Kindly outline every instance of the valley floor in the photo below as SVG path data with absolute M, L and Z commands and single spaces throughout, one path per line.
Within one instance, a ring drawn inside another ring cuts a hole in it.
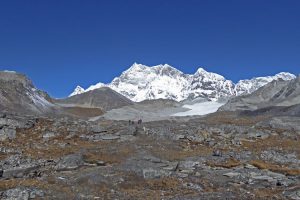
M 268 116 L 243 116 L 236 113 L 223 112 L 209 115 L 205 117 L 186 120 L 164 120 L 131 125 L 126 121 L 117 121 L 102 119 L 94 122 L 64 118 L 39 118 L 10 115 L 0 115 L 1 130 L 0 135 L 0 199 L 152 199 L 283 199 L 300 199 L 300 119 L 288 117 L 272 119 Z

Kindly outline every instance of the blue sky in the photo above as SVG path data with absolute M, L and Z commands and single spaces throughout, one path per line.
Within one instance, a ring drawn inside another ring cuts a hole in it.
M 77 84 L 85 87 L 98 82 L 109 82 L 135 62 L 151 65 L 167 63 L 187 73 L 194 73 L 199 66 L 203 67 L 208 71 L 216 72 L 234 81 L 255 76 L 271 75 L 281 71 L 288 71 L 296 74 L 300 74 L 300 0 L 294 0 L 163 0 L 40 0 L 10 0 L 0 2 L 0 69 L 14 70 L 27 74 L 33 81 L 37 87 L 46 91 L 54 97 L 68 96 Z

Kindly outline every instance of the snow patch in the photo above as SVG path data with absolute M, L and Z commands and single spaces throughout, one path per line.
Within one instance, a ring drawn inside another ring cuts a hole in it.
M 14 71 L 8 70 L 4 70 L 4 72 L 9 73 L 17 73 Z
M 172 115 L 173 116 L 186 116 L 201 115 L 205 115 L 207 114 L 216 112 L 224 103 L 221 103 L 213 101 L 208 101 L 210 102 L 195 103 L 197 104 L 189 105 L 184 105 L 183 108 L 187 108 L 191 110 L 177 113 Z

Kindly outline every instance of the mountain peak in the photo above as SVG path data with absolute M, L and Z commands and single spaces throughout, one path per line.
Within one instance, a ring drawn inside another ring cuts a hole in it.
M 204 69 L 205 68 L 199 67 L 196 72 L 195 74 L 199 74 L 206 73 L 208 72 Z
M 201 67 L 199 68 L 198 69 L 194 75 L 194 77 L 201 77 L 212 80 L 220 80 L 224 81 L 225 79 L 224 77 L 216 73 L 206 71 L 204 68 Z
M 75 89 L 69 96 L 70 97 L 75 95 L 80 94 L 85 92 L 84 88 L 80 87 L 82 86 L 77 85 Z
M 273 77 L 284 79 L 282 80 L 289 80 L 294 79 L 297 77 L 295 75 L 288 72 L 281 72 L 277 74 Z
M 171 65 L 167 64 L 162 64 L 158 65 L 152 66 L 152 68 L 173 68 Z
M 130 72 L 139 70 L 143 70 L 143 69 L 147 68 L 147 66 L 142 64 L 136 63 L 136 62 L 132 64 L 125 72 Z

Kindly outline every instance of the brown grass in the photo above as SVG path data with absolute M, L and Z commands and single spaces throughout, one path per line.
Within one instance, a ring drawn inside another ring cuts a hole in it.
M 16 148 L 20 148 L 25 156 L 28 156 L 35 159 L 54 159 L 59 158 L 66 155 L 78 152 L 82 149 L 86 149 L 88 151 L 91 149 L 98 149 L 97 155 L 96 152 L 93 159 L 98 159 L 109 162 L 116 162 L 130 153 L 131 150 L 124 145 L 119 144 L 122 146 L 117 152 L 111 153 L 109 150 L 112 145 L 112 141 L 104 141 L 96 142 L 86 141 L 79 138 L 80 132 L 87 133 L 83 130 L 78 130 L 79 133 L 71 139 L 66 139 L 69 133 L 66 126 L 62 125 L 62 126 L 57 132 L 60 134 L 46 141 L 42 137 L 42 133 L 49 129 L 47 128 L 52 126 L 52 122 L 46 120 L 40 119 L 36 125 L 32 128 L 23 130 L 21 129 L 17 131 L 17 136 L 15 140 L 2 142 L 1 141 L 0 145 L 5 147 Z M 7 155 L 1 153 L 0 159 L 4 159 Z M 65 147 L 61 147 L 59 143 L 66 144 Z
M 209 124 L 233 124 L 243 126 L 250 126 L 255 124 L 263 120 L 265 120 L 269 118 L 269 116 L 263 116 L 265 115 L 252 117 L 243 116 L 239 116 L 237 113 L 233 112 L 223 111 L 224 112 L 220 112 L 208 115 L 205 119 L 205 123 L 206 122 Z
M 133 153 L 133 148 L 129 146 L 124 145 L 120 145 L 117 152 L 110 152 L 108 148 L 104 148 L 100 149 L 90 150 L 83 155 L 84 157 L 85 162 L 87 162 L 93 164 L 97 163 L 97 161 L 103 161 L 106 163 L 112 164 L 113 163 L 120 163 L 130 155 Z
M 300 168 L 298 169 L 293 169 L 289 168 L 286 166 L 282 166 L 269 163 L 263 162 L 265 161 L 258 160 L 254 160 L 250 162 L 250 164 L 260 169 L 266 169 L 275 172 L 281 173 L 287 175 L 295 176 L 300 175 Z
M 6 159 L 8 155 L 3 153 L 0 153 L 0 160 L 2 160 Z
M 294 139 L 288 138 L 283 138 L 279 136 L 272 136 L 268 138 L 263 140 L 258 140 L 254 142 L 247 141 L 243 141 L 242 144 L 242 148 L 245 148 L 254 152 L 258 154 L 262 152 L 263 151 L 276 148 L 278 147 L 283 149 L 286 151 L 295 152 L 299 159 L 300 157 L 300 142 Z
M 265 188 L 261 188 L 257 189 L 253 190 L 255 191 L 251 191 L 255 194 L 255 198 L 258 199 L 283 199 L 282 195 L 281 195 L 283 190 L 281 189 L 279 189 L 275 188 L 277 189 L 271 188 L 273 189 L 269 188 L 271 189 Z
M 228 160 L 227 160 L 224 162 L 219 163 L 211 162 L 208 161 L 206 164 L 211 167 L 216 167 L 229 168 L 233 168 L 241 165 L 242 163 L 239 161 L 235 159 L 231 158 Z
M 146 180 L 135 176 L 133 175 L 123 183 L 120 186 L 121 191 L 125 194 L 128 199 L 142 199 L 151 200 L 162 199 L 162 194 L 160 191 L 164 191 L 164 197 L 171 197 L 175 194 L 187 195 L 191 195 L 196 194 L 196 192 L 187 188 L 183 188 L 182 185 L 182 181 L 176 178 L 172 177 L 167 177 L 163 178 Z
M 204 145 L 190 146 L 190 144 L 185 143 L 180 146 L 183 148 L 175 148 L 171 146 L 167 146 L 168 148 L 167 150 L 159 147 L 157 149 L 156 147 L 151 149 L 151 150 L 154 155 L 163 159 L 166 159 L 170 161 L 174 161 L 183 159 L 187 157 L 198 156 L 204 156 L 211 155 L 213 151 L 214 150 L 210 147 Z

